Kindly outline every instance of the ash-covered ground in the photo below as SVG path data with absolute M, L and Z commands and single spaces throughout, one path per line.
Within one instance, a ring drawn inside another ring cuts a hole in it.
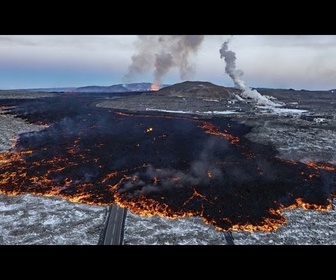
M 297 114 L 276 115 L 255 111 L 255 107 L 247 105 L 232 104 L 225 103 L 220 100 L 206 100 L 198 99 L 189 101 L 198 104 L 196 111 L 183 100 L 184 106 L 175 100 L 164 96 L 165 102 L 159 98 L 153 103 L 152 98 L 148 99 L 152 104 L 148 106 L 142 101 L 141 111 L 166 110 L 178 114 L 207 117 L 221 114 L 253 127 L 250 133 L 246 137 L 255 142 L 266 143 L 275 147 L 279 152 L 279 157 L 290 160 L 299 161 L 324 161 L 335 164 L 335 133 L 335 119 L 331 110 L 324 112 L 319 107 L 318 114 L 326 117 L 327 121 L 319 122 L 303 119 Z M 6 245 L 15 244 L 25 245 L 36 244 L 54 245 L 97 244 L 104 228 L 107 214 L 107 207 L 89 205 L 70 202 L 56 197 L 45 197 L 29 195 L 12 196 L 0 195 L 0 244 Z M 124 245 L 227 245 L 226 241 L 223 233 L 204 223 L 202 219 L 197 217 L 176 219 L 169 219 L 158 217 L 144 217 L 128 212 L 125 225 Z M 305 210 L 301 208 L 283 211 L 287 223 L 274 232 L 256 232 L 234 231 L 232 234 L 235 245 L 332 245 L 336 244 L 335 221 L 336 214 L 335 207 L 335 199 L 333 199 L 333 209 L 328 211 Z M 19 133 L 43 129 L 43 126 L 32 125 L 12 116 L 0 114 L 1 151 L 9 150 Z M 136 97 L 125 98 L 119 98 L 98 102 L 96 106 L 137 111 L 139 103 L 131 101 Z M 292 104 L 293 113 L 297 109 L 301 109 L 314 111 L 315 101 L 304 103 L 303 109 L 296 103 Z M 0 98 L 7 98 L 8 94 L 2 94 Z M 39 97 L 39 93 L 35 93 L 35 97 Z

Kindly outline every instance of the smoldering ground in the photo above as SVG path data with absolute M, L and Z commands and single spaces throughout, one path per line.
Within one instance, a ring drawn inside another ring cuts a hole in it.
M 105 205 L 116 203 L 136 213 L 150 215 L 158 215 L 166 217 L 198 216 L 222 230 L 237 228 L 273 229 L 285 222 L 280 210 L 288 207 L 300 207 L 299 201 L 311 206 L 329 207 L 331 195 L 335 193 L 335 169 L 326 169 L 316 168 L 303 163 L 289 162 L 277 158 L 275 150 L 268 146 L 251 142 L 243 137 L 248 130 L 245 126 L 225 118 L 214 118 L 209 120 L 175 117 L 169 115 L 153 113 L 149 115 L 135 114 L 123 115 L 113 110 L 89 106 L 96 98 L 81 95 L 61 96 L 50 98 L 34 112 L 34 106 L 26 106 L 24 116 L 28 121 L 48 123 L 47 127 L 42 131 L 20 135 L 15 148 L 10 152 L 1 154 L 0 191 L 4 194 L 19 194 L 28 193 L 48 196 L 55 195 L 73 201 L 90 204 Z M 241 139 L 238 143 L 229 141 L 222 132 Z M 207 133 L 209 125 L 217 127 L 212 133 Z M 21 108 L 18 102 L 16 112 Z

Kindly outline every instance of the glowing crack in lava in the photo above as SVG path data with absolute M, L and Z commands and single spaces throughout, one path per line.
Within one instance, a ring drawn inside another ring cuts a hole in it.
M 40 100 L 27 101 L 1 100 L 0 105 L 9 107 L 15 105 L 9 112 L 30 122 L 48 124 L 42 131 L 21 134 L 11 151 L 0 154 L 0 193 L 8 195 L 17 195 L 27 193 L 45 196 L 58 196 L 73 202 L 101 205 L 117 204 L 136 214 L 151 216 L 156 215 L 167 218 L 178 218 L 192 216 L 199 216 L 219 230 L 272 231 L 287 222 L 281 213 L 285 209 L 301 208 L 326 211 L 332 207 L 331 200 L 335 193 L 335 166 L 319 162 L 300 163 L 276 158 L 276 152 L 270 147 L 252 142 L 243 137 L 251 129 L 243 125 L 223 118 L 204 120 L 157 114 L 132 114 L 93 106 L 95 99 L 87 96 L 68 95 L 49 98 L 44 102 Z

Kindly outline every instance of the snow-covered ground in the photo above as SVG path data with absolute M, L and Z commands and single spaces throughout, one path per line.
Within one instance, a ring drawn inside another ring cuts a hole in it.
M 224 115 L 237 114 L 240 112 L 226 110 L 224 111 L 193 111 L 175 110 L 156 109 L 154 108 L 146 108 L 146 111 L 150 111 L 163 112 L 170 113 L 185 114 L 189 114 L 208 115 Z
M 0 195 L 0 244 L 7 245 L 26 245 L 30 244 L 37 245 L 97 245 L 104 226 L 104 222 L 106 218 L 107 208 L 69 202 L 57 197 L 41 197 L 28 194 L 10 197 L 5 195 Z

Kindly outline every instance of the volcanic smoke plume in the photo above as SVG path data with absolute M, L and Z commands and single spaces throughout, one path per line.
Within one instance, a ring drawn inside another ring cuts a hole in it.
M 251 98 L 257 101 L 262 104 L 267 105 L 275 106 L 278 104 L 276 104 L 264 96 L 262 95 L 257 91 L 252 89 L 245 85 L 245 83 L 242 78 L 243 74 L 244 74 L 242 70 L 238 69 L 236 69 L 236 53 L 228 49 L 228 45 L 232 37 L 231 37 L 225 41 L 222 45 L 221 49 L 219 50 L 220 54 L 220 58 L 223 58 L 226 64 L 225 71 L 231 78 L 233 81 L 235 86 L 242 90 L 242 94 L 244 97 Z
M 164 75 L 165 75 L 174 67 L 178 68 L 181 80 L 189 79 L 194 74 L 194 66 L 190 60 L 190 55 L 195 55 L 204 39 L 204 35 L 140 35 L 136 43 L 137 51 L 132 57 L 132 64 L 128 67 L 128 72 L 124 77 L 124 82 L 128 83 L 133 79 L 136 74 L 141 74 L 150 71 L 154 68 L 154 76 L 153 89 L 158 89 Z

